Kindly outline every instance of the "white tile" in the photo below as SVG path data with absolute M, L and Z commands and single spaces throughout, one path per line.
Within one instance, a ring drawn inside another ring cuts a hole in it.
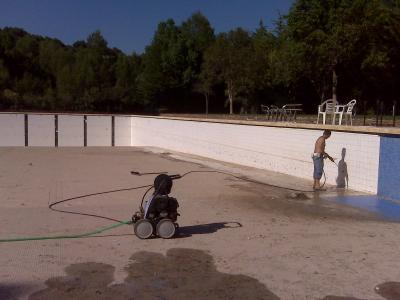
M 154 146 L 236 163 L 248 166 L 254 166 L 301 177 L 311 179 L 313 166 L 310 156 L 313 150 L 315 140 L 323 132 L 313 130 L 225 124 L 145 118 L 137 117 L 132 117 L 132 146 Z M 374 135 L 334 132 L 327 142 L 327 152 L 340 160 L 342 148 L 347 150 L 345 161 L 347 162 L 350 179 L 350 188 L 370 192 L 376 192 L 377 184 L 379 152 L 379 137 Z M 326 166 L 327 182 L 334 185 L 337 174 L 336 167 L 327 162 Z

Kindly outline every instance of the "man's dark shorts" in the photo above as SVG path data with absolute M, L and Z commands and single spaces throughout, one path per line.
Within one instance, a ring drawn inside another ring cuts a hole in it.
M 323 174 L 324 165 L 324 161 L 322 156 L 313 156 L 314 170 L 313 178 L 320 180 Z

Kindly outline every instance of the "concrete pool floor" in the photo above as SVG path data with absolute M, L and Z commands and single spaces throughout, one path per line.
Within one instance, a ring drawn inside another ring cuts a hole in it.
M 91 238 L 5 243 L 0 243 L 0 299 L 188 299 L 345 299 L 332 296 L 365 299 L 400 299 L 399 228 L 399 223 L 389 221 L 369 211 L 346 205 L 332 199 L 365 195 L 331 187 L 324 193 L 297 192 L 260 184 L 242 181 L 224 174 L 212 173 L 195 173 L 175 181 L 172 193 L 180 203 L 180 233 L 175 239 L 167 240 L 158 239 L 140 240 L 134 236 L 132 226 L 124 226 Z M 193 170 L 221 170 L 262 182 L 309 191 L 310 182 L 279 174 L 153 149 L 130 148 L 0 148 L 0 238 L 81 233 L 114 223 L 103 219 L 54 212 L 48 209 L 48 202 L 95 193 L 101 194 L 64 203 L 58 208 L 102 215 L 119 220 L 128 220 L 139 205 L 143 190 L 124 191 L 116 193 L 104 192 L 152 183 L 153 176 L 131 176 L 130 170 L 145 172 L 164 171 L 181 174 Z

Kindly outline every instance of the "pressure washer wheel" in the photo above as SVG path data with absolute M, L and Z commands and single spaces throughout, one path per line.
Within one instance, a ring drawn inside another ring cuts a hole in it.
M 172 220 L 168 219 L 163 219 L 159 221 L 156 227 L 156 231 L 158 236 L 165 239 L 168 239 L 174 236 L 175 235 L 176 227 L 175 223 Z
M 135 235 L 141 239 L 146 239 L 150 237 L 153 233 L 153 224 L 149 221 L 145 219 L 141 219 L 134 224 L 134 229 Z

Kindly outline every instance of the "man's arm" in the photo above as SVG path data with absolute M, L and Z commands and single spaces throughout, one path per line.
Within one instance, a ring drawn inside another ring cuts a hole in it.
M 327 153 L 324 151 L 323 155 L 324 157 L 329 159 L 330 161 L 335 162 L 333 158 Z

